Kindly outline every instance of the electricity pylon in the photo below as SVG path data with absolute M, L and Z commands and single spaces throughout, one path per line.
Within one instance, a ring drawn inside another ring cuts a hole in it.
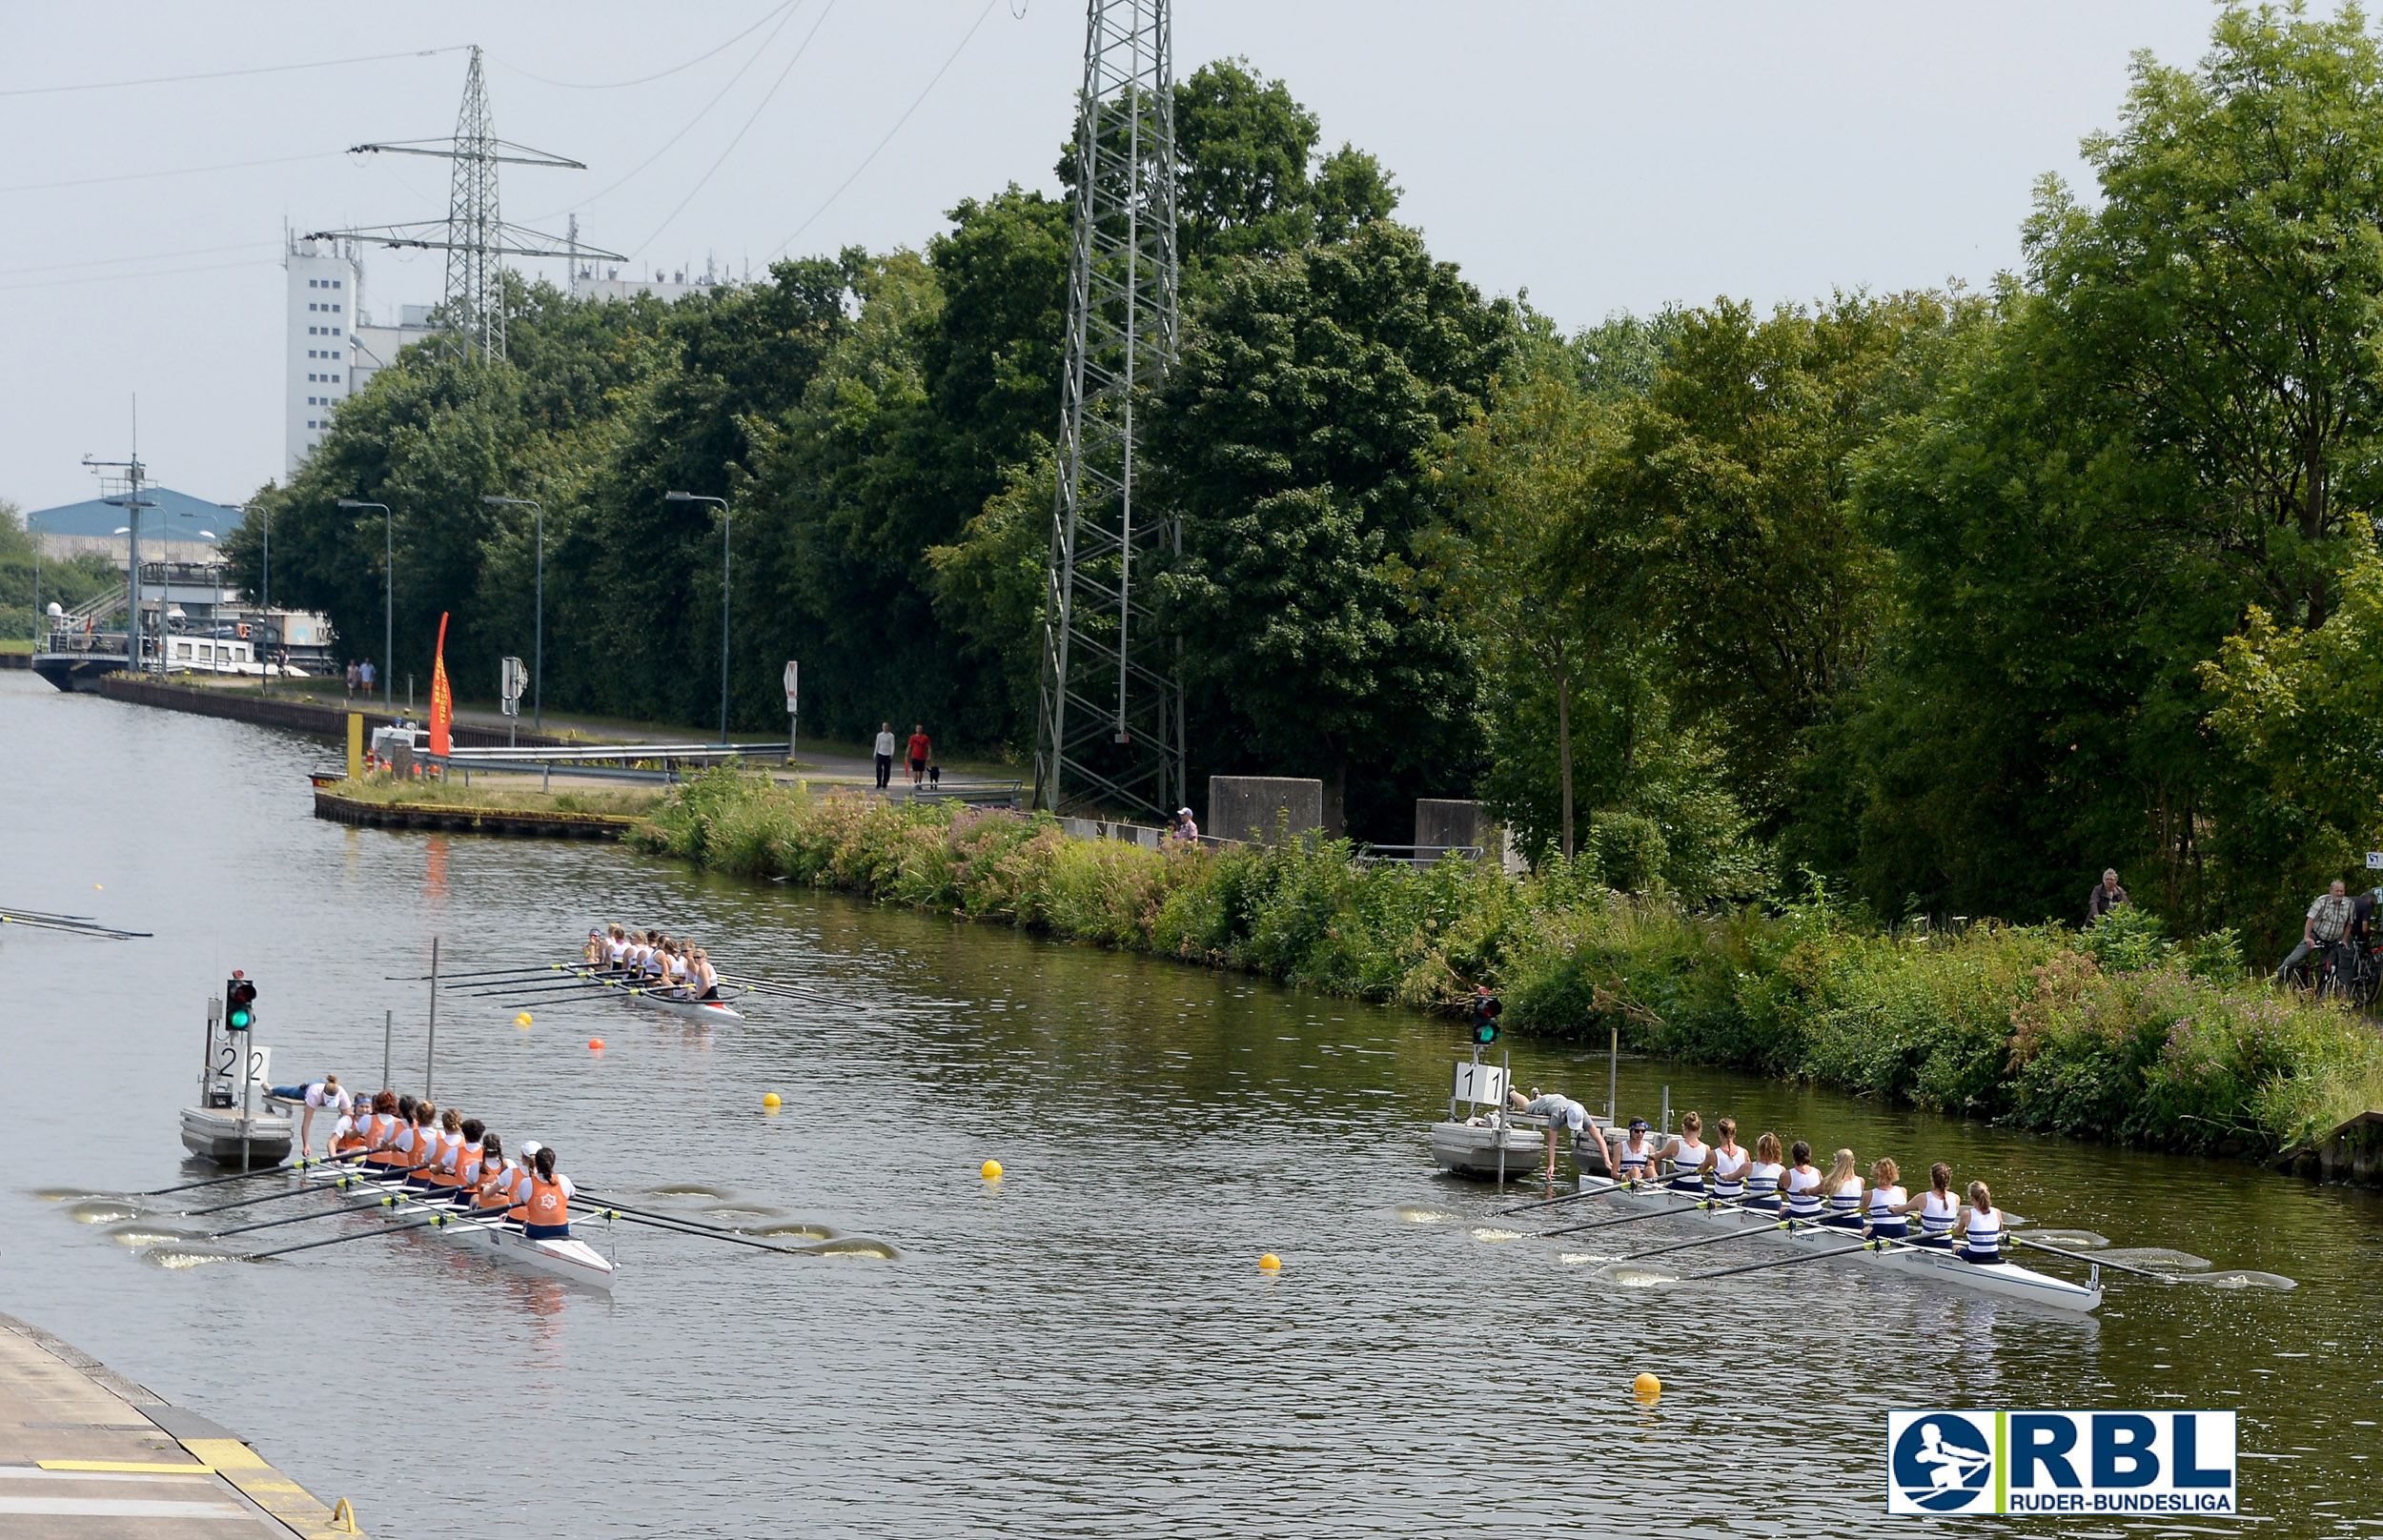
M 1089 0 L 1085 71 L 1078 108 L 1068 340 L 1037 735 L 1035 804 L 1056 812 L 1092 802 L 1165 817 L 1187 794 L 1178 642 L 1156 633 L 1145 566 L 1151 556 L 1181 553 L 1180 523 L 1142 503 L 1138 409 L 1175 359 L 1179 338 L 1171 20 L 1168 0 Z
M 480 50 L 474 45 L 455 132 L 451 139 L 362 144 L 352 148 L 350 153 L 400 153 L 452 160 L 450 213 L 445 220 L 313 233 L 306 238 L 355 239 L 386 247 L 441 250 L 447 253 L 443 314 L 445 326 L 462 356 L 502 360 L 506 353 L 506 321 L 502 276 L 504 256 L 624 258 L 572 239 L 566 240 L 504 223 L 500 217 L 498 167 L 502 164 L 584 170 L 585 164 L 496 138 L 485 89 Z

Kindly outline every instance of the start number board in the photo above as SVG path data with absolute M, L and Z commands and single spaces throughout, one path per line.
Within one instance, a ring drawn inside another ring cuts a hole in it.
M 1507 1092 L 1507 1071 L 1505 1067 L 1474 1062 L 1460 1062 L 1455 1065 L 1454 1096 L 1456 1100 L 1480 1104 L 1504 1104 Z

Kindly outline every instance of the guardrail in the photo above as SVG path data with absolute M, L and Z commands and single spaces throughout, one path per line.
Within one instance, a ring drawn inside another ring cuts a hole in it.
M 1005 783 L 974 783 L 915 789 L 908 794 L 913 801 L 956 801 L 966 805 L 1017 808 L 1023 806 L 1025 791 L 1022 780 Z
M 457 749 L 442 757 L 418 752 L 417 760 L 459 772 L 468 787 L 472 771 L 540 770 L 541 790 L 546 790 L 553 775 L 619 780 L 622 780 L 675 784 L 683 769 L 755 760 L 786 764 L 789 753 L 784 745 L 615 744 L 564 747 L 488 748 Z

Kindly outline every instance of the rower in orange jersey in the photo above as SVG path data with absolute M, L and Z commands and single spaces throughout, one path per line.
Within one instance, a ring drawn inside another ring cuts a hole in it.
M 532 1240 L 564 1240 L 570 1238 L 568 1200 L 576 1192 L 569 1178 L 557 1172 L 555 1150 L 541 1146 L 534 1157 L 523 1235 Z

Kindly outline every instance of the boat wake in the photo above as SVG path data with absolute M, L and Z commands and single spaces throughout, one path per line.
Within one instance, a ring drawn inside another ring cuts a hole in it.
M 123 1195 L 96 1192 L 81 1187 L 63 1188 L 42 1188 L 31 1190 L 31 1195 L 48 1202 L 91 1201 L 125 1201 Z
M 2067 1249 L 2097 1249 L 2108 1246 L 2110 1243 L 2107 1238 L 2095 1232 L 2080 1229 L 2029 1230 L 2026 1238 L 2037 1244 Z
M 833 1226 L 814 1222 L 788 1222 L 788 1223 L 751 1227 L 739 1226 L 739 1232 L 765 1238 L 797 1238 L 806 1240 L 822 1241 L 836 1238 L 839 1233 Z
M 1628 1265 L 1618 1265 L 1606 1269 L 1605 1276 L 1615 1283 L 1624 1287 L 1644 1288 L 1659 1287 L 1679 1282 L 1678 1275 L 1650 1267 Z
M 838 1256 L 883 1260 L 900 1260 L 901 1254 L 892 1244 L 867 1237 L 838 1237 L 811 1246 L 797 1248 L 802 1254 L 831 1257 Z
M 1418 1205 L 1404 1204 L 1394 1206 L 1393 1212 L 1408 1223 L 1425 1225 L 1448 1222 L 1458 1217 L 1448 1212 Z
M 2160 1247 L 2128 1247 L 2109 1250 L 2093 1260 L 2164 1270 L 2187 1271 L 2210 1268 L 2213 1265 L 2209 1259 L 2171 1248 Z
M 2206 1274 L 2177 1274 L 2177 1281 L 2201 1284 L 2213 1287 L 2230 1290 L 2251 1289 L 2288 1290 L 2297 1287 L 2296 1280 L 2283 1275 L 2246 1269 L 2235 1269 Z
M 1524 1238 L 1525 1232 L 1484 1226 L 1470 1226 L 1469 1234 L 1477 1240 L 1488 1243 L 1503 1243 Z
M 207 1240 L 207 1232 L 129 1223 L 109 1231 L 110 1238 L 118 1244 L 129 1246 L 143 1246 Z
M 87 1224 L 108 1224 L 137 1218 L 141 1212 L 139 1207 L 121 1199 L 94 1199 L 78 1202 L 70 1206 L 67 1211 L 76 1221 Z
M 194 1246 L 156 1246 L 143 1253 L 141 1260 L 145 1263 L 171 1270 L 183 1270 L 210 1264 L 238 1260 L 238 1254 L 224 1250 Z

